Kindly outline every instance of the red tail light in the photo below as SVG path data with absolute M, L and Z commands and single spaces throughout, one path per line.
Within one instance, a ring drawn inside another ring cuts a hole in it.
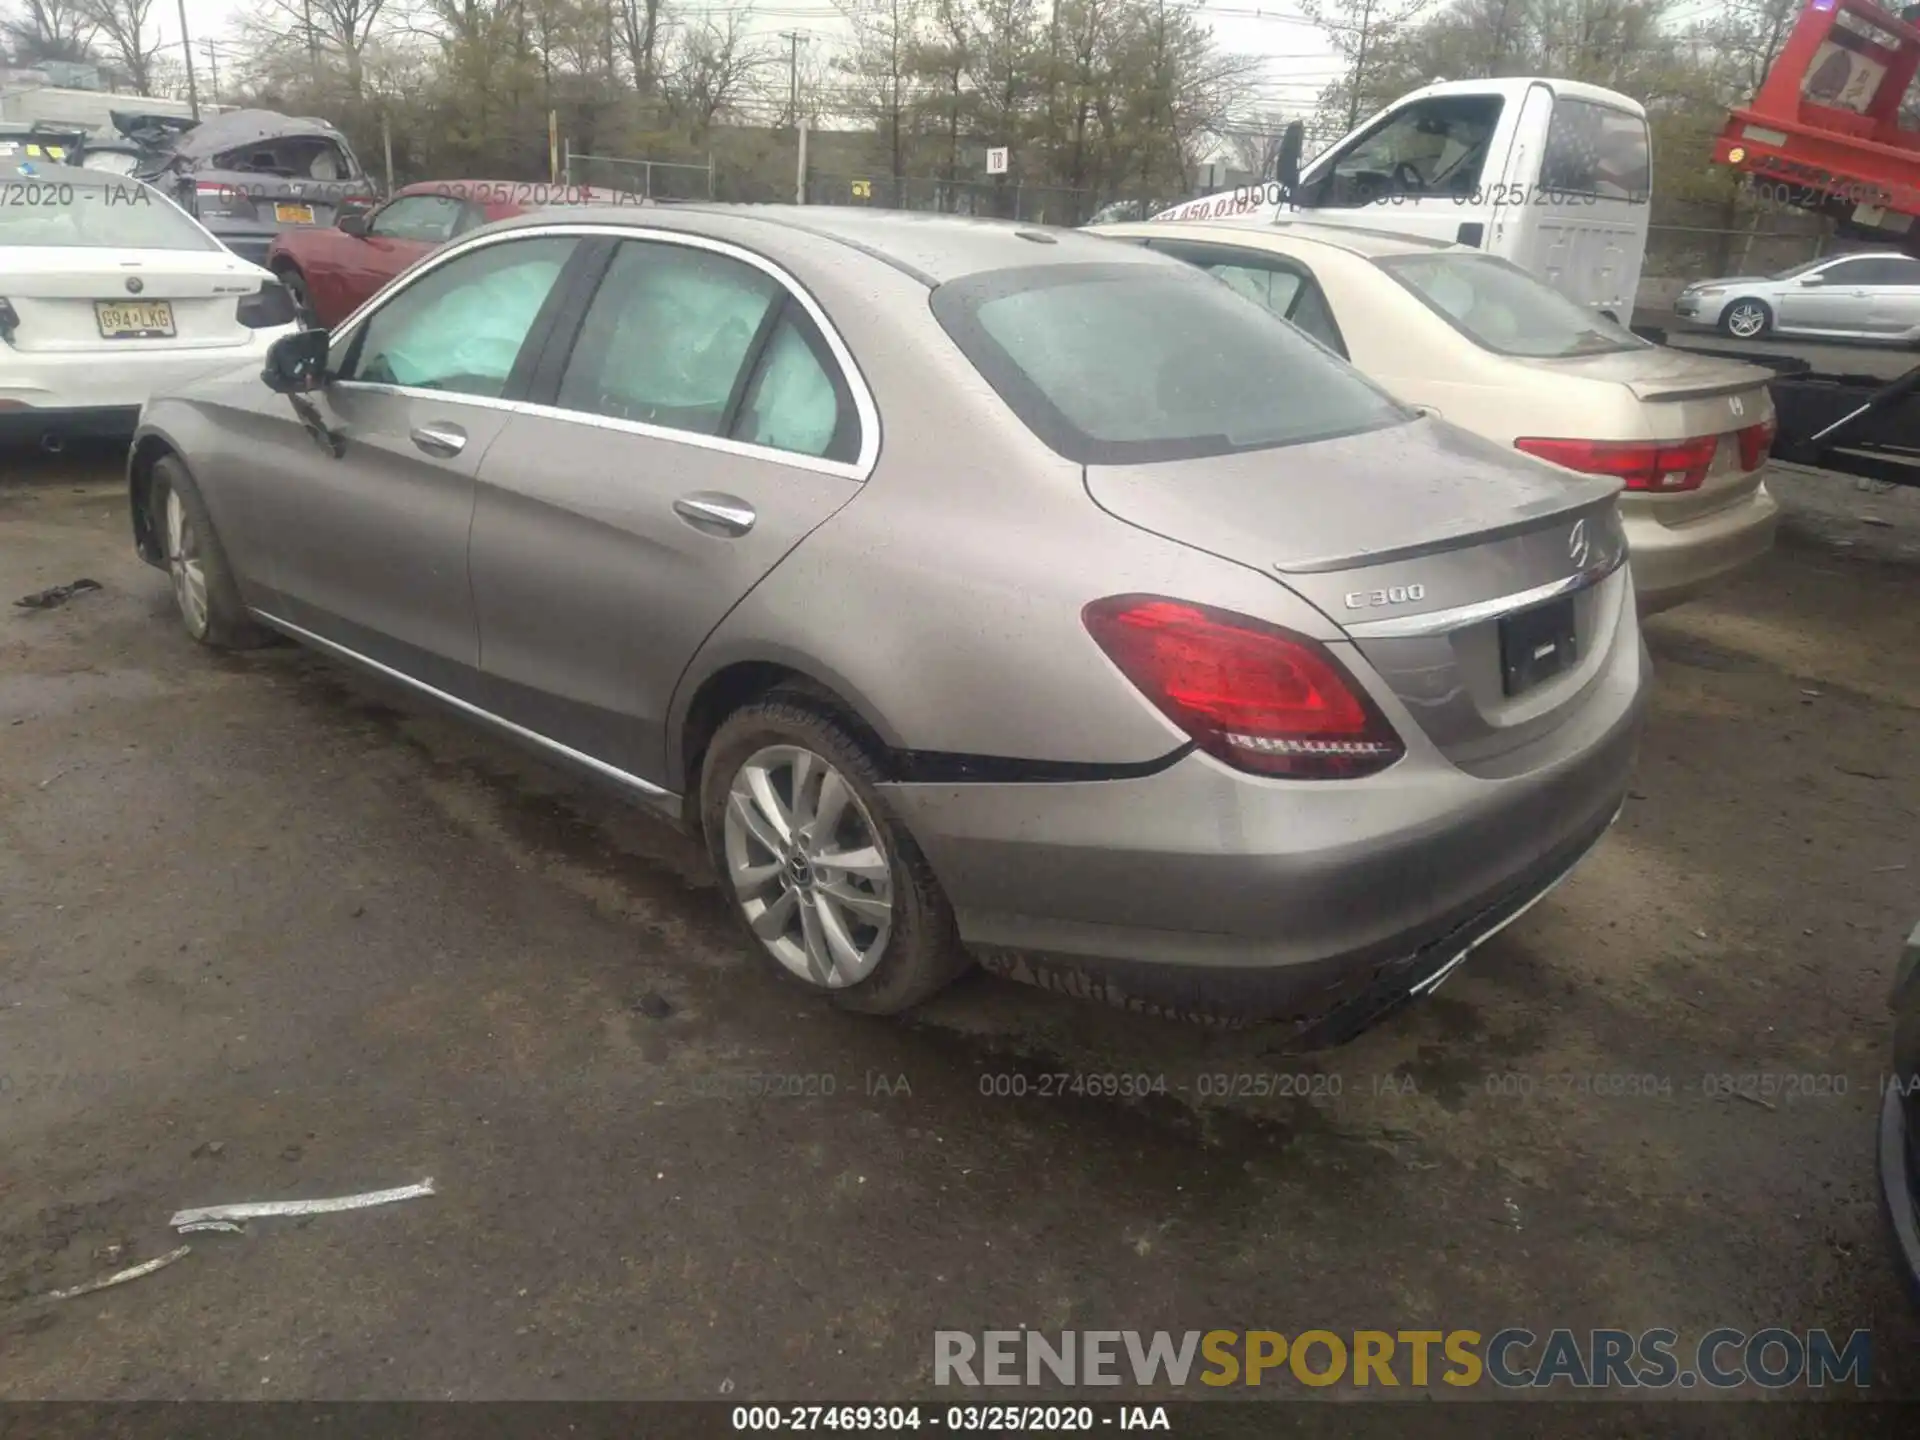
M 1766 463 L 1777 431 L 1777 420 L 1772 418 L 1760 424 L 1747 427 L 1739 431 L 1740 461 L 1743 472 L 1750 472 L 1759 468 Z
M 1403 756 L 1405 748 L 1383 715 L 1332 654 L 1315 641 L 1243 615 L 1152 595 L 1121 595 L 1092 602 L 1083 609 L 1083 623 L 1108 657 L 1162 712 L 1210 754 L 1241 771 L 1299 779 L 1353 778 L 1383 770 Z
M 1559 439 L 1522 438 L 1515 441 L 1516 449 L 1577 471 L 1622 479 L 1627 490 L 1657 493 L 1677 493 L 1697 489 L 1703 483 L 1717 451 L 1720 437 L 1716 435 L 1676 442 L 1624 442 Z

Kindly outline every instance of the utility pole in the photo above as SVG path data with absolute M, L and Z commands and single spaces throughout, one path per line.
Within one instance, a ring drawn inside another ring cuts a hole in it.
M 206 52 L 211 71 L 211 82 L 212 104 L 219 105 L 219 88 L 217 62 L 216 43 L 212 38 L 202 40 L 202 44 Z
M 798 48 L 808 40 L 806 32 L 796 31 L 781 32 L 781 38 L 788 40 L 790 45 L 790 101 L 788 123 L 790 127 L 797 127 L 799 119 L 798 102 Z
M 1359 38 L 1354 69 L 1350 81 L 1350 102 L 1347 128 L 1350 133 L 1356 126 L 1360 112 L 1360 88 L 1371 32 L 1371 17 L 1376 0 L 1366 0 L 1362 13 Z
M 303 10 L 304 26 L 309 54 L 310 78 L 318 80 L 318 62 L 317 39 L 312 20 L 311 0 L 303 0 Z
M 179 16 L 182 27 L 182 45 L 189 91 L 190 108 L 193 119 L 197 122 L 200 116 L 191 44 L 187 21 L 185 0 L 179 0 L 178 6 Z

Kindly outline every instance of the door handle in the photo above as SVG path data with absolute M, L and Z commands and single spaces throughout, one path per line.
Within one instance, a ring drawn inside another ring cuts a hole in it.
M 696 529 L 729 537 L 743 536 L 751 530 L 757 518 L 752 506 L 737 497 L 719 492 L 696 492 L 673 501 L 674 513 Z
M 462 450 L 467 442 L 467 435 L 459 426 L 442 423 L 422 425 L 412 430 L 410 437 L 419 449 L 429 454 L 444 458 L 456 455 Z

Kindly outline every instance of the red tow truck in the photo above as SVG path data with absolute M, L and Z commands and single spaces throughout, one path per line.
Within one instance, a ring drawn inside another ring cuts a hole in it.
M 1901 123 L 1920 62 L 1920 4 L 1905 4 L 1897 13 L 1869 0 L 1806 0 L 1806 6 L 1751 103 L 1731 110 L 1715 145 L 1715 158 L 1767 186 L 1768 194 L 1833 218 L 1842 237 L 1920 254 L 1920 130 Z M 1803 359 L 1765 358 L 1744 351 L 1736 358 L 1768 365 L 1780 373 L 1772 385 L 1780 427 L 1773 451 L 1777 458 L 1906 485 L 1920 484 L 1920 364 L 1891 382 L 1875 377 L 1816 373 Z

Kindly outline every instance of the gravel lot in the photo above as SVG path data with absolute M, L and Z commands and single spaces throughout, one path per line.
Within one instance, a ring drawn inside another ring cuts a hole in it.
M 1920 1397 L 1920 1332 L 1895 1282 L 1877 1214 L 1871 1145 L 1892 961 L 1920 909 L 1920 492 L 1876 494 L 1831 476 L 1779 476 L 1794 517 L 1773 557 L 1734 586 L 1651 624 L 1660 685 L 1635 789 L 1620 825 L 1566 887 L 1485 948 L 1436 998 L 1342 1050 L 1298 1060 L 1261 1033 L 1212 1036 L 973 977 L 907 1023 L 842 1016 L 775 985 L 730 931 L 710 878 L 683 839 L 522 753 L 292 647 L 231 659 L 196 648 L 174 623 L 164 577 L 134 559 L 114 459 L 0 460 L 0 599 L 87 576 L 102 586 L 53 611 L 0 614 L 0 1398 L 888 1398 L 929 1394 L 935 1328 L 1553 1328 L 1871 1327 L 1876 1397 Z M 139 1283 L 59 1304 L 38 1297 L 173 1248 L 166 1217 L 186 1204 L 346 1193 L 430 1177 L 437 1195 L 384 1209 L 193 1237 L 190 1257 Z M 983 1096 L 992 1076 L 1060 1071 L 1164 1075 L 1169 1091 L 1148 1101 Z M 1318 1075 L 1316 1098 L 1216 1099 L 1202 1075 Z M 1762 1104 L 1708 1094 L 1721 1073 L 1816 1077 Z M 1563 1076 L 1654 1076 L 1655 1095 L 1597 1094 Z M 744 1094 L 757 1074 L 817 1077 L 807 1099 Z M 1611 1433 L 1555 1409 L 1533 1434 Z

